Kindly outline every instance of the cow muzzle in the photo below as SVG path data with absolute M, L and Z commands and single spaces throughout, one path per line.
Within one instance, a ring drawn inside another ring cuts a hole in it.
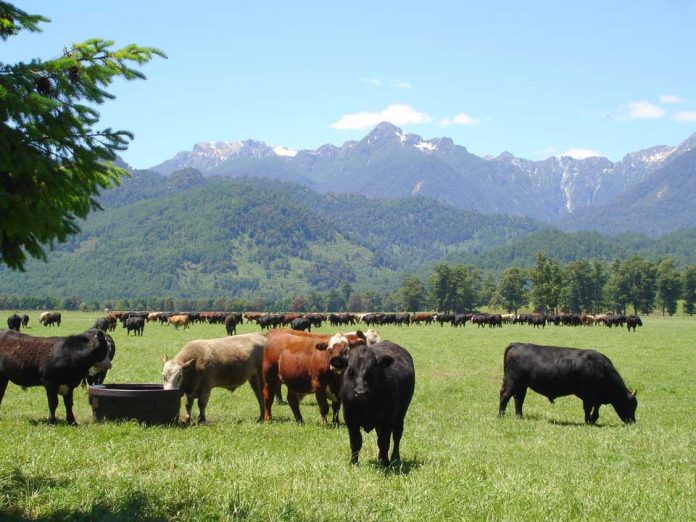
M 107 357 L 106 359 L 94 365 L 90 368 L 88 372 L 90 376 L 94 376 L 102 371 L 110 369 L 112 366 L 110 359 Z

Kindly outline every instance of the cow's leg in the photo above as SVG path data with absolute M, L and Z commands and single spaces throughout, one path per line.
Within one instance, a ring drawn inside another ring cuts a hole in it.
M 585 423 L 587 424 L 591 424 L 591 412 L 593 407 L 593 403 L 589 400 L 584 400 L 583 402 L 583 406 L 585 418 Z
M 396 421 L 392 431 L 392 435 L 394 444 L 390 460 L 390 462 L 396 462 L 400 460 L 400 441 L 402 437 L 403 433 L 403 423 L 405 412 L 404 414 L 399 416 Z
M 319 408 L 321 419 L 321 425 L 324 426 L 326 425 L 326 420 L 329 410 L 329 406 L 326 394 L 324 391 L 316 391 L 315 395 Z
M 266 421 L 271 420 L 272 416 L 272 406 L 276 390 L 280 387 L 280 382 L 278 378 L 278 369 L 276 365 L 268 364 L 264 362 L 262 371 L 263 373 L 263 390 L 262 390 L 264 402 L 264 407 L 263 420 Z
M 275 391 L 275 398 L 279 405 L 285 405 L 286 403 L 287 402 L 283 399 L 282 392 L 282 383 L 278 379 L 277 387 Z
M 205 388 L 200 390 L 198 400 L 199 415 L 198 419 L 198 423 L 205 423 L 206 421 L 205 410 L 210 397 L 211 392 L 211 388 Z
M 339 411 L 340 413 L 341 402 L 339 401 L 333 401 L 332 404 L 332 423 L 334 427 L 338 427 L 340 424 Z
M 193 409 L 194 399 L 195 399 L 193 394 L 187 394 L 186 397 L 186 404 L 185 408 L 186 410 L 186 414 L 184 418 L 184 423 L 188 423 L 191 421 L 192 407 Z
M 58 405 L 58 397 L 57 390 L 46 387 L 46 391 L 48 403 L 49 411 L 48 423 L 52 425 L 55 424 L 56 420 L 55 412 Z
M 359 425 L 357 426 L 349 425 L 348 429 L 349 431 L 349 436 L 351 452 L 351 458 L 350 460 L 351 464 L 358 464 L 359 455 L 362 445 L 362 437 Z
M 389 428 L 381 427 L 376 427 L 377 437 L 377 442 L 378 446 L 379 456 L 380 465 L 384 466 L 388 466 L 389 462 L 388 458 L 389 444 L 390 446 L 391 431 Z
M 66 413 L 66 420 L 69 425 L 76 426 L 77 424 L 73 411 L 73 393 L 74 389 L 70 389 L 63 397 L 64 404 Z
M 296 422 L 300 423 L 304 423 L 299 407 L 300 397 L 295 391 L 288 389 L 287 396 L 287 400 L 295 418 Z
M 525 386 L 517 389 L 514 394 L 515 408 L 516 416 L 520 418 L 523 416 L 522 411 L 524 400 L 526 395 L 527 387 Z
M 0 403 L 1 405 L 9 380 L 9 379 L 3 375 L 0 375 Z
M 499 416 L 504 416 L 507 405 L 513 394 L 512 386 L 509 385 L 505 379 L 503 379 L 503 383 L 500 392 L 499 412 L 498 413 Z
M 264 411 L 264 403 L 262 391 L 262 385 L 260 376 L 256 375 L 249 378 L 249 383 L 257 399 L 259 406 L 260 410 L 260 414 L 258 420 L 260 423 L 263 419 Z
M 599 417 L 599 410 L 602 404 L 596 403 L 593 408 L 590 416 L 590 420 L 592 424 L 596 423 Z

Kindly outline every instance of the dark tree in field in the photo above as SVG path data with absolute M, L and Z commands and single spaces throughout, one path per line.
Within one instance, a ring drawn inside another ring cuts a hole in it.
M 690 265 L 685 268 L 682 277 L 682 296 L 684 300 L 684 314 L 693 315 L 695 309 L 696 299 L 696 265 Z
M 503 271 L 500 277 L 496 297 L 496 302 L 503 306 L 507 312 L 513 312 L 517 314 L 518 309 L 524 306 L 528 303 L 529 297 L 526 288 L 527 282 L 527 278 L 523 269 L 513 267 Z
M 657 304 L 661 307 L 663 316 L 667 312 L 671 317 L 677 311 L 677 303 L 681 293 L 681 277 L 675 266 L 672 257 L 666 257 L 660 263 L 657 269 L 656 276 L 657 298 Z
M 44 247 L 56 241 L 63 242 L 70 235 L 80 231 L 76 220 L 86 217 L 90 210 L 100 208 L 96 198 L 100 190 L 115 186 L 126 171 L 113 165 L 117 151 L 125 150 L 133 136 L 128 131 L 96 128 L 100 116 L 94 107 L 115 96 L 105 90 L 117 77 L 128 80 L 145 78 L 131 65 L 143 65 L 155 55 L 164 56 L 160 50 L 132 45 L 112 50 L 113 42 L 97 39 L 91 39 L 65 49 L 59 58 L 45 61 L 37 58 L 28 63 L 7 64 L 0 62 L 0 261 L 14 269 L 23 269 L 27 256 L 45 259 Z M 40 31 L 39 24 L 50 20 L 39 15 L 31 15 L 5 2 L 0 2 L 0 38 L 5 40 L 23 30 Z

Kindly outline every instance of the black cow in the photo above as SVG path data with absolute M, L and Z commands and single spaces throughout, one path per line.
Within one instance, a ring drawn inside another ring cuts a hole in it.
M 361 427 L 368 433 L 373 429 L 377 431 L 380 464 L 384 466 L 389 464 L 388 454 L 391 436 L 393 435 L 394 445 L 391 457 L 391 462 L 400 460 L 399 448 L 403 430 L 404 419 L 414 391 L 415 383 L 415 373 L 413 361 L 409 352 L 402 347 L 385 340 L 370 347 L 363 345 L 351 349 L 348 356 L 333 357 L 330 362 L 338 370 L 345 369 L 340 394 L 344 407 L 344 419 L 349 431 L 351 454 L 350 462 L 356 465 L 362 445 Z
M 632 328 L 634 332 L 636 331 L 636 327 L 639 326 L 643 326 L 642 322 L 639 316 L 631 315 L 626 318 L 626 322 L 627 328 L 629 332 L 630 332 Z
M 104 332 L 107 332 L 111 326 L 110 322 L 108 318 L 104 317 L 105 318 L 98 318 L 95 322 L 93 328 L 98 329 Z
M 466 322 L 472 318 L 472 314 L 466 314 L 462 313 L 460 314 L 455 314 L 451 324 L 454 327 L 465 326 Z
M 127 335 L 129 335 L 130 331 L 134 331 L 134 335 L 143 335 L 146 319 L 142 317 L 136 317 L 128 317 L 124 323 L 123 327 L 127 329 Z
M 611 404 L 620 418 L 625 424 L 635 422 L 635 413 L 637 406 L 636 393 L 628 390 L 619 374 L 609 359 L 598 351 L 518 343 L 511 343 L 504 351 L 504 376 L 500 394 L 499 415 L 503 416 L 508 402 L 514 395 L 516 415 L 522 418 L 522 407 L 528 387 L 540 394 L 545 396 L 553 403 L 555 398 L 570 395 L 578 396 L 583 402 L 586 423 L 593 424 L 598 420 L 600 405 Z
M 435 321 L 439 322 L 442 328 L 443 324 L 446 322 L 451 324 L 455 317 L 454 314 L 440 313 L 438 313 L 435 317 Z
M 65 337 L 35 337 L 8 330 L 0 330 L 0 403 L 1 403 L 9 381 L 23 387 L 44 386 L 46 391 L 49 409 L 48 424 L 56 424 L 55 412 L 58 405 L 58 394 L 63 395 L 67 423 L 73 425 L 77 424 L 73 413 L 73 391 L 90 370 L 97 371 L 110 367 L 108 343 L 103 332 L 96 330 L 82 334 Z
M 236 334 L 236 327 L 239 322 L 236 314 L 228 314 L 224 321 L 226 332 L 228 336 Z
M 93 385 L 99 385 L 103 384 L 109 368 L 104 368 L 100 370 L 94 369 L 90 369 L 83 381 L 84 384 Z M 103 333 L 109 347 L 109 351 L 108 355 L 110 364 L 112 363 L 115 356 L 116 346 L 112 337 L 108 333 Z M 84 334 L 91 335 L 96 335 L 96 331 L 101 330 L 95 327 L 95 328 L 89 330 Z
M 21 327 L 22 322 L 22 318 L 18 315 L 17 314 L 13 314 L 8 317 L 7 322 L 8 328 L 17 332 L 19 332 Z
M 28 314 L 23 314 L 22 317 L 22 326 L 23 328 L 27 328 L 28 327 L 28 323 L 30 318 Z
M 292 320 L 291 327 L 292 330 L 301 331 L 307 331 L 311 332 L 311 327 L 312 325 L 310 320 L 306 318 L 296 318 Z

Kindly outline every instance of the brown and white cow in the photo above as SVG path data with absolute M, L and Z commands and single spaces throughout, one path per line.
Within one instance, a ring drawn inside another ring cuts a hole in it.
M 287 399 L 296 421 L 300 423 L 304 421 L 298 405 L 305 395 L 313 393 L 318 403 L 321 417 L 321 423 L 325 424 L 329 408 L 328 399 L 332 402 L 333 416 L 332 420 L 335 425 L 339 422 L 338 415 L 340 407 L 339 395 L 342 375 L 330 365 L 331 358 L 346 355 L 350 347 L 365 344 L 365 335 L 359 331 L 354 334 L 345 335 L 341 334 L 330 335 L 310 333 L 285 329 L 277 329 L 268 332 L 268 343 L 264 352 L 263 375 L 264 420 L 272 420 L 272 407 L 274 396 L 282 383 L 288 387 Z

